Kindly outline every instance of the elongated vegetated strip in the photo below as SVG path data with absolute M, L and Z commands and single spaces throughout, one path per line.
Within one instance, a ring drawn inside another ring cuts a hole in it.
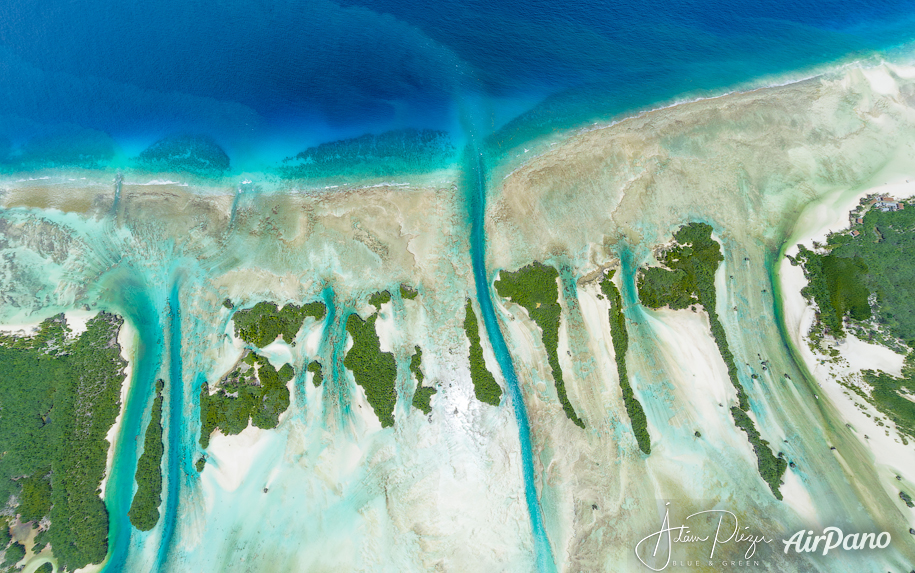
M 412 401 L 412 405 L 426 414 L 431 413 L 431 398 L 433 394 L 437 393 L 437 389 L 430 387 L 423 387 L 424 375 L 421 368 L 422 351 L 419 346 L 415 346 L 415 352 L 411 358 L 410 370 L 417 380 L 417 384 Z
M 464 327 L 466 335 L 470 343 L 469 352 L 470 373 L 476 397 L 480 401 L 497 407 L 501 401 L 502 390 L 491 373 L 486 367 L 483 354 L 477 319 L 470 299 L 466 301 Z
M 353 345 L 344 357 L 344 366 L 351 370 L 357 384 L 361 386 L 365 392 L 366 398 L 381 423 L 382 427 L 388 427 L 394 424 L 394 409 L 397 397 L 395 389 L 397 365 L 393 354 L 389 352 L 381 352 L 380 342 L 375 326 L 378 315 L 376 311 L 364 321 L 356 313 L 349 315 L 346 328 L 353 340 Z
M 788 464 L 781 456 L 774 455 L 767 441 L 762 438 L 748 414 L 749 403 L 738 377 L 738 371 L 727 341 L 725 330 L 719 320 L 715 309 L 716 295 L 714 276 L 719 264 L 723 259 L 719 244 L 711 237 L 712 227 L 703 223 L 691 223 L 680 228 L 674 235 L 676 243 L 661 256 L 660 260 L 668 269 L 654 267 L 641 270 L 638 281 L 639 302 L 650 308 L 668 306 L 672 309 L 683 309 L 695 304 L 701 305 L 708 315 L 711 333 L 728 370 L 729 379 L 737 391 L 738 405 L 731 408 L 732 417 L 736 426 L 746 433 L 757 457 L 759 473 L 777 499 L 783 499 L 779 489 Z
M 647 427 L 647 418 L 641 404 L 635 396 L 628 379 L 628 375 L 626 363 L 626 355 L 628 348 L 628 334 L 626 328 L 625 317 L 622 311 L 622 299 L 619 291 L 611 279 L 616 271 L 610 271 L 600 283 L 601 290 L 610 302 L 609 321 L 617 369 L 625 407 L 631 423 L 639 447 L 646 455 L 651 453 L 651 442 Z
M 501 272 L 494 286 L 499 295 L 525 308 L 530 316 L 541 330 L 542 340 L 547 354 L 559 400 L 567 417 L 579 427 L 584 428 L 585 424 L 576 413 L 568 398 L 558 357 L 558 338 L 561 308 L 558 302 L 557 270 L 541 263 L 535 262 L 515 272 Z
M 161 502 L 162 482 L 161 462 L 164 451 L 163 444 L 162 410 L 164 382 L 160 379 L 156 383 L 156 396 L 154 400 L 150 421 L 146 432 L 143 453 L 138 461 L 136 473 L 137 490 L 128 514 L 132 524 L 141 531 L 149 531 L 155 526 L 159 519 L 159 507 Z

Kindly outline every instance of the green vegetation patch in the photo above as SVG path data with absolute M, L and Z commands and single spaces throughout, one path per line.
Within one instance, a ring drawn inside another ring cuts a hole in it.
M 307 367 L 307 371 L 313 374 L 312 381 L 315 387 L 319 387 L 323 381 L 323 372 L 321 364 L 316 360 L 309 363 Z
M 376 311 L 367 320 L 363 320 L 355 313 L 350 315 L 347 321 L 347 331 L 353 339 L 353 345 L 344 357 L 344 366 L 352 371 L 356 383 L 363 387 L 367 399 L 383 427 L 388 427 L 394 424 L 393 412 L 397 397 L 395 388 L 396 376 L 396 361 L 392 353 L 381 351 L 379 338 L 374 327 L 378 316 Z
M 878 325 L 896 339 L 915 342 L 915 262 L 915 209 L 910 205 L 900 210 L 886 212 L 872 208 L 863 216 L 863 223 L 853 226 L 859 235 L 855 237 L 847 233 L 831 234 L 820 253 L 813 252 L 801 246 L 797 259 L 791 259 L 793 264 L 802 264 L 809 285 L 801 292 L 818 306 L 820 320 L 830 333 L 840 337 L 844 334 L 842 319 L 847 317 L 853 321 L 865 321 L 873 317 Z M 870 295 L 875 297 L 874 309 L 867 303 Z M 868 327 L 868 334 L 873 334 L 873 329 Z
M 288 304 L 278 311 L 277 305 L 271 302 L 260 302 L 250 309 L 237 311 L 233 316 L 235 327 L 235 334 L 247 343 L 260 348 L 269 345 L 281 335 L 284 341 L 291 344 L 301 328 L 305 318 L 309 316 L 319 320 L 325 316 L 326 306 L 320 302 L 313 302 L 300 306 L 293 304 Z
M 479 332 L 477 319 L 472 306 L 471 300 L 467 299 L 465 310 L 465 318 L 464 325 L 465 333 L 470 343 L 469 354 L 470 373 L 476 397 L 482 402 L 495 406 L 500 404 L 502 390 L 491 373 L 486 367 Z
M 159 506 L 161 502 L 162 480 L 161 462 L 164 451 L 163 444 L 162 410 L 164 382 L 160 379 L 156 384 L 156 396 L 154 400 L 150 421 L 146 431 L 143 453 L 138 461 L 136 473 L 137 490 L 128 514 L 132 524 L 141 531 L 149 531 L 155 526 L 159 518 Z
M 412 405 L 423 412 L 427 415 L 431 413 L 431 397 L 438 391 L 432 387 L 423 387 L 424 375 L 421 369 L 422 352 L 419 346 L 415 346 L 415 352 L 411 358 L 410 369 L 417 381 L 417 385 L 413 397 Z
M 642 406 L 636 397 L 629 383 L 626 362 L 626 355 L 628 348 L 628 334 L 626 328 L 626 320 L 622 310 L 622 301 L 620 293 L 616 286 L 611 280 L 616 271 L 610 271 L 600 283 L 601 290 L 610 302 L 609 319 L 617 369 L 625 405 L 639 448 L 646 454 L 650 454 L 651 450 L 650 436 L 647 427 L 647 419 Z
M 867 266 L 860 256 L 842 257 L 835 253 L 819 254 L 809 250 L 800 244 L 797 259 L 802 265 L 809 284 L 800 291 L 804 297 L 815 302 L 819 310 L 818 319 L 829 334 L 839 337 L 844 337 L 843 321 L 846 316 L 861 321 L 870 318 L 871 312 L 868 301 L 869 290 L 866 284 Z
M 896 378 L 881 371 L 866 370 L 862 372 L 863 379 L 871 388 L 870 396 L 866 392 L 862 393 L 864 398 L 873 405 L 896 425 L 898 431 L 915 439 L 915 403 L 910 399 L 915 393 L 915 371 L 910 367 L 905 367 L 902 377 Z
M 21 544 L 17 542 L 13 542 L 5 551 L 3 563 L 4 566 L 10 566 L 14 565 L 20 561 L 25 557 L 26 553 L 25 547 Z
M 406 284 L 400 284 L 400 293 L 402 298 L 411 300 L 415 299 L 418 295 L 418 290 Z
M 579 427 L 584 428 L 584 423 L 577 415 L 568 398 L 558 357 L 558 344 L 561 308 L 558 302 L 558 290 L 557 281 L 559 274 L 555 268 L 535 262 L 515 272 L 501 272 L 494 285 L 499 295 L 512 301 L 525 308 L 530 316 L 541 330 L 543 343 L 546 350 L 559 400 L 567 417 Z
M 714 278 L 718 265 L 723 259 L 719 244 L 711 237 L 712 227 L 703 223 L 691 223 L 682 227 L 674 234 L 675 244 L 660 256 L 660 262 L 668 268 L 643 269 L 638 276 L 639 301 L 645 306 L 656 309 L 665 306 L 675 309 L 683 309 L 693 304 L 701 304 L 708 316 L 712 335 L 728 370 L 729 379 L 737 391 L 738 405 L 730 409 L 736 426 L 746 433 L 757 457 L 759 474 L 769 486 L 776 498 L 782 500 L 780 492 L 781 479 L 787 467 L 787 462 L 773 454 L 767 442 L 761 438 L 752 420 L 746 413 L 749 408 L 749 403 L 739 379 L 736 365 L 728 344 L 724 328 L 718 319 L 715 307 L 716 293 Z
M 45 562 L 45 563 L 38 567 L 35 571 L 35 573 L 52 573 L 53 571 L 53 567 L 51 563 L 49 562 Z
M 389 291 L 385 290 L 374 293 L 370 296 L 369 300 L 369 304 L 380 310 L 381 306 L 386 303 L 391 301 L 391 295 Z
M 207 383 L 202 386 L 200 397 L 201 419 L 200 444 L 202 448 L 208 447 L 210 436 L 217 428 L 227 435 L 235 435 L 241 433 L 250 423 L 259 428 L 266 429 L 275 428 L 279 422 L 279 417 L 290 405 L 290 394 L 286 384 L 295 374 L 294 369 L 288 364 L 284 364 L 278 372 L 272 365 L 267 358 L 252 352 L 246 352 L 233 371 L 220 382 L 216 392 L 211 394 Z
M 34 336 L 20 337 L 6 335 L 0 336 L 0 433 L 4 454 L 0 459 L 0 499 L 7 500 L 14 494 L 19 501 L 18 514 L 34 521 L 48 516 L 51 528 L 41 535 L 43 543 L 50 542 L 61 567 L 72 570 L 103 561 L 108 551 L 108 514 L 100 495 L 100 485 L 105 473 L 108 448 L 107 435 L 119 412 L 121 387 L 126 363 L 121 357 L 117 336 L 123 320 L 115 315 L 101 313 L 88 321 L 86 332 L 73 339 L 62 314 L 44 321 Z

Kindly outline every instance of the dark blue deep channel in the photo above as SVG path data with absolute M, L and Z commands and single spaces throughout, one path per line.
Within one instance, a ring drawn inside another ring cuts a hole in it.
M 556 571 L 555 563 L 546 530 L 535 481 L 529 422 L 513 363 L 494 310 L 485 263 L 485 219 L 486 189 L 482 159 L 479 153 L 471 146 L 466 153 L 465 183 L 470 217 L 470 246 L 474 279 L 479 307 L 494 354 L 501 370 L 518 425 L 525 495 L 530 517 L 538 571 L 544 573 Z

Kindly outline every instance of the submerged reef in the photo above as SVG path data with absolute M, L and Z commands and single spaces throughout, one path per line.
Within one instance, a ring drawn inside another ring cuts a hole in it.
M 174 135 L 158 140 L 140 153 L 136 160 L 137 165 L 141 168 L 151 171 L 170 172 L 188 172 L 194 174 L 209 176 L 219 176 L 230 169 L 230 159 L 223 149 L 209 136 L 201 135 Z
M 561 308 L 558 302 L 558 290 L 557 281 L 559 274 L 556 269 L 539 262 L 535 262 L 514 272 L 500 272 L 499 279 L 495 281 L 494 286 L 499 295 L 523 307 L 541 331 L 543 343 L 551 369 L 559 401 L 567 417 L 577 426 L 584 428 L 585 424 L 576 413 L 568 398 L 558 357 L 558 344 Z
M 500 405 L 502 390 L 491 373 L 486 366 L 483 354 L 477 319 L 472 306 L 472 301 L 467 299 L 465 309 L 464 331 L 469 342 L 469 356 L 470 372 L 476 398 L 482 402 L 495 406 Z
M 85 332 L 74 338 L 63 315 L 44 320 L 32 336 L 0 335 L 0 404 L 3 414 L 0 418 L 0 440 L 4 445 L 4 454 L 0 459 L 0 499 L 19 498 L 20 518 L 35 521 L 49 519 L 50 526 L 36 535 L 36 542 L 43 545 L 50 543 L 61 568 L 72 570 L 103 561 L 108 551 L 108 512 L 98 492 L 105 472 L 108 444 L 106 437 L 119 412 L 121 387 L 126 363 L 121 357 L 117 337 L 124 319 L 104 312 L 87 321 Z
M 303 151 L 292 157 L 285 158 L 279 172 L 284 178 L 319 178 L 348 176 L 373 177 L 407 173 L 415 174 L 444 168 L 456 159 L 456 151 L 447 132 L 432 130 L 403 129 L 390 131 L 378 135 L 372 134 L 321 144 Z
M 708 316 L 712 335 L 728 370 L 729 379 L 737 391 L 738 404 L 730 409 L 735 425 L 746 433 L 757 457 L 759 473 L 777 499 L 783 499 L 779 489 L 782 483 L 782 477 L 788 465 L 787 460 L 773 454 L 768 442 L 762 439 L 752 420 L 746 413 L 750 407 L 744 390 L 738 378 L 738 372 L 733 355 L 729 348 L 724 328 L 719 321 L 716 310 L 715 272 L 723 258 L 718 243 L 711 237 L 713 229 L 710 225 L 703 223 L 691 223 L 681 227 L 674 235 L 675 243 L 660 256 L 659 261 L 667 268 L 653 267 L 641 270 L 638 280 L 638 290 L 640 302 L 647 307 L 656 309 L 665 306 L 675 310 L 680 310 L 694 304 L 702 306 Z
M 640 449 L 645 454 L 651 454 L 651 442 L 647 426 L 647 419 L 641 404 L 636 397 L 629 382 L 626 361 L 626 354 L 628 350 L 628 334 L 626 328 L 626 319 L 622 310 L 622 299 L 618 289 L 612 281 L 615 271 L 611 270 L 603 278 L 600 283 L 601 291 L 610 303 L 610 309 L 608 313 L 616 365 L 625 406 L 635 436 Z
M 128 515 L 133 525 L 141 531 L 149 531 L 155 526 L 159 519 L 159 506 L 161 502 L 162 482 L 162 473 L 161 466 L 164 449 L 163 443 L 162 411 L 164 382 L 160 379 L 156 383 L 156 393 L 152 408 L 151 418 L 146 431 L 143 452 L 138 461 L 136 475 L 137 489 Z

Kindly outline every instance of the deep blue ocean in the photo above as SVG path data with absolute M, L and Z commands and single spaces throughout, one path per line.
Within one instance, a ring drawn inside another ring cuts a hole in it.
M 892 49 L 912 39 L 915 3 L 862 1 L 654 2 L 616 2 L 524 0 L 513 2 L 383 0 L 331 2 L 158 0 L 130 2 L 17 0 L 0 5 L 0 158 L 10 169 L 25 170 L 48 165 L 121 166 L 158 140 L 171 136 L 205 136 L 226 152 L 231 165 L 225 173 L 260 170 L 321 143 L 408 128 L 441 130 L 460 143 L 465 100 L 474 100 L 475 125 L 513 142 L 689 95 L 713 94 L 748 82 Z

